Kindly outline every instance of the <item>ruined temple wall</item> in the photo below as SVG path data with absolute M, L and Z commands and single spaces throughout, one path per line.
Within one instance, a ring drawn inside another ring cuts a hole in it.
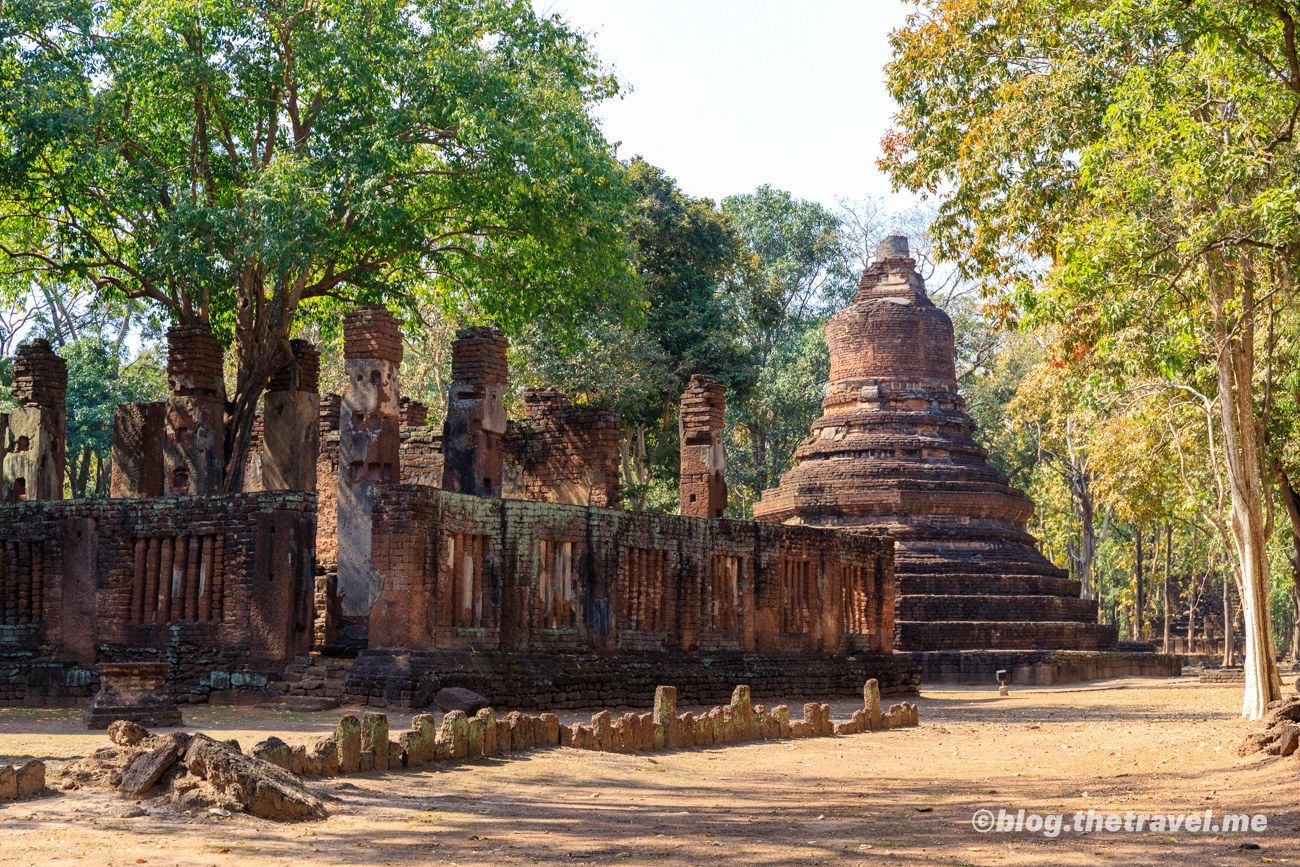
M 616 411 L 587 406 L 552 405 L 522 421 L 508 423 L 504 441 L 502 496 L 511 499 L 617 508 L 621 505 L 621 482 L 619 456 L 622 422 Z
M 202 679 L 213 666 L 256 665 L 275 667 L 310 649 L 310 634 L 315 496 L 309 493 L 285 492 L 144 500 L 112 499 L 34 502 L 0 506 L 0 653 L 24 651 L 89 667 L 100 661 L 168 655 L 179 666 L 173 678 Z
M 387 486 L 375 492 L 372 532 L 375 569 L 383 574 L 383 590 L 371 615 L 371 647 L 498 649 L 511 652 L 557 650 L 606 653 L 730 651 L 769 653 L 889 652 L 893 631 L 893 543 L 877 537 L 843 534 L 813 528 L 697 519 L 554 504 L 470 497 L 418 486 Z
M 421 424 L 417 425 L 404 424 L 400 432 L 401 483 L 406 484 L 415 484 L 436 487 L 440 487 L 443 474 L 442 425 Z

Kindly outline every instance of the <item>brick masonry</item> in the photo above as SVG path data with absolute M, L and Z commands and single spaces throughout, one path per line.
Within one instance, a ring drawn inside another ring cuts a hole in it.
M 896 542 L 897 607 L 895 648 L 901 650 L 1069 649 L 1113 650 L 1117 628 L 1097 623 L 1096 601 L 1079 599 L 1079 586 L 1040 554 L 1026 526 L 1033 504 L 986 461 L 987 453 L 973 438 L 975 426 L 957 389 L 952 321 L 928 297 L 903 237 L 883 241 L 875 262 L 863 272 L 857 297 L 826 326 L 832 369 L 822 415 L 795 453 L 797 465 L 754 506 L 757 519 L 889 534 Z
M 0 507 L 0 703 L 16 704 L 86 698 L 95 678 L 91 670 L 96 662 L 157 660 L 173 662 L 168 687 L 185 696 L 207 698 L 211 691 L 231 690 L 230 678 L 247 670 L 274 671 L 310 648 L 315 497 L 311 493 L 285 492 L 144 500 L 123 499 L 28 502 Z
M 622 504 L 619 454 L 622 423 L 616 411 L 587 406 L 573 406 L 562 392 L 555 389 L 524 389 L 526 417 L 522 422 L 508 422 L 504 441 L 502 496 L 507 498 L 617 508 Z
M 861 695 L 863 680 L 876 677 L 882 696 L 917 695 L 921 678 L 919 666 L 908 657 L 870 654 L 835 656 L 763 656 L 748 654 L 709 654 L 685 657 L 675 654 L 602 655 L 592 654 L 515 654 L 502 652 L 365 650 L 359 655 L 348 676 L 344 696 L 349 703 L 404 710 L 426 707 L 440 688 L 465 687 L 485 696 L 495 708 L 512 709 L 569 710 L 603 706 L 620 707 L 649 705 L 659 684 L 675 686 L 680 704 L 709 704 L 726 702 L 736 681 L 750 685 L 755 700 L 769 700 Z
M 995 685 L 997 670 L 1009 671 L 1012 685 L 1048 685 L 1131 676 L 1176 677 L 1182 673 L 1182 657 L 1176 654 L 1133 652 L 1062 650 L 1019 651 L 1003 650 L 999 651 L 933 651 L 898 654 L 920 667 L 924 683 L 969 684 Z
M 3 470 L 0 474 L 0 500 L 10 503 L 34 500 L 62 499 L 65 473 L 65 447 L 67 369 L 65 360 L 55 354 L 47 340 L 37 338 L 17 348 L 13 371 L 12 393 L 19 406 L 5 415 L 0 446 Z
M 681 432 L 680 497 L 679 514 L 702 518 L 722 518 L 727 507 L 728 491 L 724 476 L 727 464 L 724 442 L 725 388 L 712 377 L 692 375 L 688 387 L 681 397 L 680 420 Z
M 472 497 L 416 486 L 385 486 L 375 490 L 372 535 L 374 566 L 383 588 L 370 617 L 370 646 L 416 650 L 450 649 L 482 652 L 640 654 L 650 653 L 889 654 L 893 631 L 892 545 L 886 539 L 811 528 L 638 513 L 579 506 Z

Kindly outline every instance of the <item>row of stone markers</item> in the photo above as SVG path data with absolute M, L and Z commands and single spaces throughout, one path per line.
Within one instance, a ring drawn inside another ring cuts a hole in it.
M 458 709 L 447 713 L 440 728 L 430 714 L 416 715 L 410 729 L 391 741 L 386 714 L 372 712 L 342 717 L 334 734 L 310 747 L 289 745 L 274 736 L 255 745 L 249 753 L 300 776 L 322 776 L 419 767 L 431 763 L 456 761 L 543 746 L 567 746 L 582 749 L 624 753 L 740 743 L 750 741 L 842 735 L 919 725 L 917 705 L 898 702 L 882 713 L 877 680 L 871 679 L 864 685 L 864 706 L 847 721 L 832 724 L 829 704 L 805 703 L 803 721 L 791 721 L 789 706 L 752 705 L 749 686 L 737 686 L 730 703 L 695 717 L 690 713 L 676 714 L 676 687 L 658 686 L 652 713 L 627 713 L 615 720 L 607 709 L 592 716 L 590 724 L 563 725 L 555 714 L 528 715 L 516 711 L 498 719 L 493 709 L 481 709 L 473 718 Z

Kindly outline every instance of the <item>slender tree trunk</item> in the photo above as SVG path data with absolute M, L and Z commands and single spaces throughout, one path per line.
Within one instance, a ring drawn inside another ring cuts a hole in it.
M 767 489 L 766 442 L 765 430 L 758 424 L 751 422 L 746 425 L 750 434 L 752 455 L 755 467 L 755 476 L 759 495 Z
M 1222 655 L 1222 666 L 1232 666 L 1235 661 L 1233 650 L 1233 623 L 1230 590 L 1230 582 L 1225 574 L 1223 585 L 1222 597 L 1223 611 L 1223 627 L 1224 639 Z
M 1165 523 L 1165 544 L 1163 594 L 1162 606 L 1163 610 L 1163 629 L 1162 652 L 1167 654 L 1172 652 L 1171 647 L 1170 625 L 1173 602 L 1171 590 L 1171 564 L 1172 528 L 1170 524 Z
M 1254 305 L 1253 280 L 1242 279 L 1240 297 L 1234 287 L 1234 273 L 1215 255 L 1209 263 L 1208 279 L 1217 344 L 1217 389 L 1224 440 L 1224 457 L 1231 496 L 1231 525 L 1240 571 L 1243 611 L 1245 615 L 1245 681 L 1242 716 L 1257 720 L 1265 714 L 1268 703 L 1281 697 L 1281 684 L 1275 658 L 1268 600 L 1268 529 L 1265 517 L 1264 465 L 1261 459 L 1257 418 L 1253 400 L 1254 356 Z
M 1078 564 L 1081 597 L 1085 599 L 1094 598 L 1094 566 L 1098 539 L 1094 523 L 1094 505 L 1089 483 L 1089 474 L 1076 468 L 1071 475 L 1071 490 L 1075 513 L 1080 529 L 1080 548 L 1077 560 Z
M 1139 641 L 1143 640 L 1145 598 L 1144 585 L 1144 570 L 1142 540 L 1142 529 L 1140 525 L 1135 525 L 1135 568 L 1134 572 L 1135 588 L 1135 595 L 1134 640 Z
M 1291 545 L 1290 564 L 1291 568 L 1293 607 L 1289 659 L 1293 664 L 1300 661 L 1300 497 L 1290 484 L 1289 477 L 1276 457 L 1273 461 L 1274 474 L 1279 487 L 1281 498 L 1289 518 Z

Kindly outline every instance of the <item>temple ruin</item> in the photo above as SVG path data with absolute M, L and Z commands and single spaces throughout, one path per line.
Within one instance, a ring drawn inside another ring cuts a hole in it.
M 823 413 L 794 454 L 797 464 L 754 507 L 757 520 L 888 534 L 895 542 L 895 649 L 904 651 L 1115 650 L 1118 627 L 1097 623 L 1097 602 L 1080 598 L 1080 584 L 1042 556 L 1026 527 L 1034 505 L 986 461 L 987 453 L 973 438 L 976 427 L 957 388 L 953 326 L 949 317 L 929 299 L 905 238 L 895 236 L 880 244 L 875 262 L 863 272 L 856 298 L 826 326 L 832 368 Z M 1010 665 L 1050 665 L 1044 658 L 1014 658 Z M 975 667 L 977 676 L 986 677 L 986 667 L 1006 663 L 990 657 Z
M 168 661 L 167 688 L 180 701 L 244 701 L 269 696 L 312 647 L 357 660 L 334 669 L 334 694 L 362 704 L 418 709 L 442 686 L 469 686 L 502 707 L 557 708 L 644 702 L 666 681 L 688 701 L 720 702 L 739 680 L 768 695 L 852 693 L 874 677 L 885 694 L 914 694 L 920 679 L 916 664 L 893 654 L 893 542 L 879 535 L 724 520 L 723 388 L 709 377 L 695 377 L 683 398 L 683 490 L 699 493 L 678 516 L 625 512 L 620 497 L 621 419 L 611 410 L 576 404 L 553 387 L 523 389 L 524 418 L 506 420 L 507 342 L 498 330 L 478 327 L 456 333 L 444 423 L 430 425 L 426 407 L 401 395 L 402 324 L 382 306 L 351 310 L 343 319 L 345 393 L 319 395 L 319 355 L 309 342 L 291 341 L 288 363 L 272 376 L 252 434 L 243 493 L 221 495 L 224 391 L 220 342 L 195 328 L 168 332 L 170 397 L 161 403 L 120 405 L 115 414 L 112 499 L 62 502 L 62 462 L 46 483 L 27 473 L 25 502 L 0 507 L 0 703 L 83 703 L 92 692 L 99 662 Z M 46 343 L 34 342 L 20 349 L 18 397 L 42 413 L 44 437 L 19 449 L 10 423 L 3 462 L 9 492 L 21 461 L 61 452 L 66 372 Z

